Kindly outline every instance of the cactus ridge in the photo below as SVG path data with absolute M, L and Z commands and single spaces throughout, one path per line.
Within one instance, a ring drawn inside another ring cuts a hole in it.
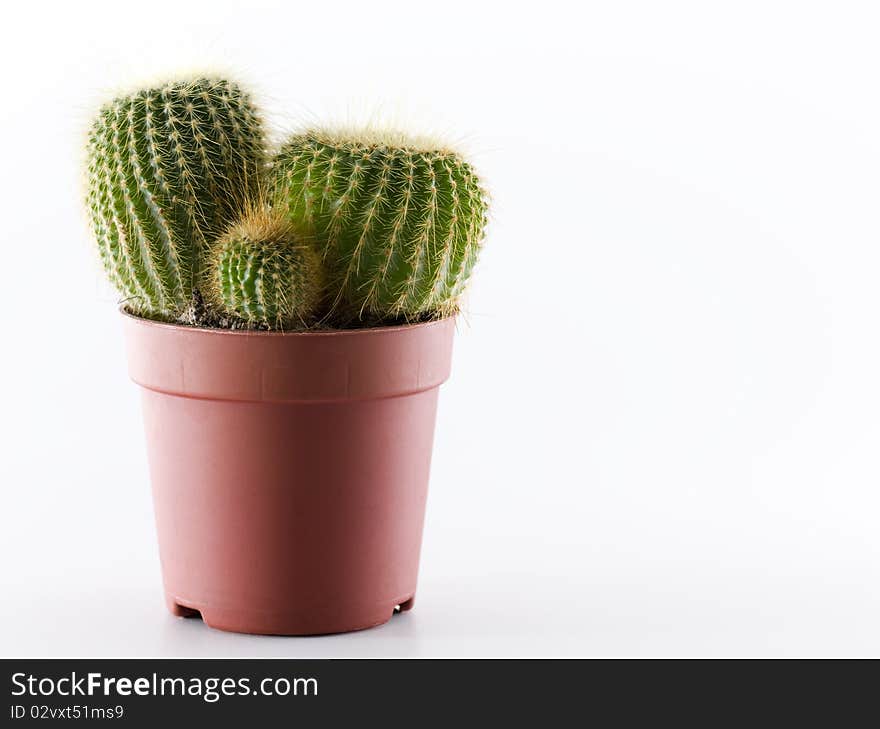
M 283 216 L 263 210 L 251 210 L 241 221 L 233 225 L 213 246 L 205 288 L 209 304 L 223 316 L 231 317 L 251 328 L 290 329 L 305 328 L 313 322 L 323 295 L 323 271 L 320 257 L 309 244 L 296 234 L 290 222 Z
M 308 231 L 318 243 L 330 276 L 330 285 L 336 292 L 333 309 L 350 317 L 389 319 L 404 317 L 409 319 L 428 314 L 447 314 L 453 312 L 475 264 L 487 219 L 487 195 L 472 167 L 454 152 L 437 147 L 407 142 L 403 136 L 376 138 L 370 135 L 324 133 L 319 131 L 294 136 L 277 152 L 272 171 L 276 200 L 298 228 Z
M 159 318 L 178 318 L 191 306 L 209 242 L 231 222 L 258 185 L 265 161 L 263 125 L 246 93 L 235 84 L 222 79 L 200 78 L 139 91 L 113 101 L 101 108 L 89 134 L 87 202 L 101 260 L 111 280 L 134 311 Z

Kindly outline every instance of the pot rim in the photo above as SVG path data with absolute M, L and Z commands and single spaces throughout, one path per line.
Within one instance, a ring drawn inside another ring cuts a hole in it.
M 437 387 L 449 377 L 455 319 L 451 317 L 418 324 L 348 330 L 305 332 L 281 332 L 215 329 L 157 322 L 122 311 L 130 377 L 144 388 L 158 392 L 194 398 L 256 402 L 317 402 L 378 399 L 416 393 Z
M 298 331 L 231 329 L 215 327 L 198 326 L 153 320 L 130 313 L 122 303 L 119 307 L 119 314 L 144 326 L 192 332 L 202 332 L 227 336 L 252 337 L 305 337 L 363 336 L 373 332 L 383 332 L 390 333 L 400 331 L 409 331 L 419 328 L 427 328 L 441 325 L 451 319 L 457 319 L 457 313 L 428 321 L 409 324 L 388 325 L 365 327 L 354 329 L 329 329 Z

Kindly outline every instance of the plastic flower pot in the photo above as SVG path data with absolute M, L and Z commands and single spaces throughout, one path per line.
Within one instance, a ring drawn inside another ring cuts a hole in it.
M 386 623 L 396 609 L 411 609 L 415 595 L 439 385 L 449 377 L 454 319 L 406 326 L 329 332 L 290 333 L 214 330 L 159 323 L 124 315 L 130 375 L 142 389 L 143 410 L 166 603 L 175 616 L 200 616 L 211 627 L 245 633 L 297 635 L 351 631 Z

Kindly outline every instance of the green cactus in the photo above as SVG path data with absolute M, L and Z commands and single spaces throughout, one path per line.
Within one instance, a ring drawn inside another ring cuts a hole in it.
M 103 105 L 90 131 L 88 150 L 88 208 L 104 268 L 132 311 L 149 317 L 190 321 L 208 243 L 223 231 L 258 186 L 265 162 L 263 125 L 248 95 L 238 85 L 222 79 L 199 78 L 138 91 Z
M 353 134 L 314 131 L 292 137 L 275 156 L 272 174 L 276 200 L 297 227 L 310 233 L 317 242 L 330 276 L 329 286 L 335 293 L 332 309 L 348 318 L 387 320 L 453 313 L 476 261 L 487 220 L 487 195 L 472 167 L 454 152 L 399 135 L 366 132 Z
M 295 233 L 292 225 L 285 217 L 263 209 L 252 211 L 227 231 L 214 245 L 206 274 L 205 291 L 208 305 L 221 315 L 243 323 L 250 328 L 291 329 L 304 328 L 313 322 L 323 295 L 323 270 L 319 255 Z

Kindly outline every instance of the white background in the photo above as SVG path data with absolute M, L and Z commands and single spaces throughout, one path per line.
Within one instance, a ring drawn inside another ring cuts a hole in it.
M 880 655 L 880 43 L 872 3 L 486 3 L 470 2 L 248 3 L 141 2 L 8 4 L 0 32 L 0 179 L 2 288 L 0 516 L 0 655 L 435 656 Z M 242 637 L 171 617 L 163 606 L 137 391 L 128 380 L 114 295 L 103 285 L 80 209 L 80 144 L 90 113 L 111 89 L 147 75 L 216 64 L 255 84 L 275 124 L 287 128 L 314 119 L 388 118 L 459 138 L 494 191 L 494 219 L 456 342 L 453 376 L 442 391 L 417 606 L 381 628 L 355 634 L 305 639 Z

